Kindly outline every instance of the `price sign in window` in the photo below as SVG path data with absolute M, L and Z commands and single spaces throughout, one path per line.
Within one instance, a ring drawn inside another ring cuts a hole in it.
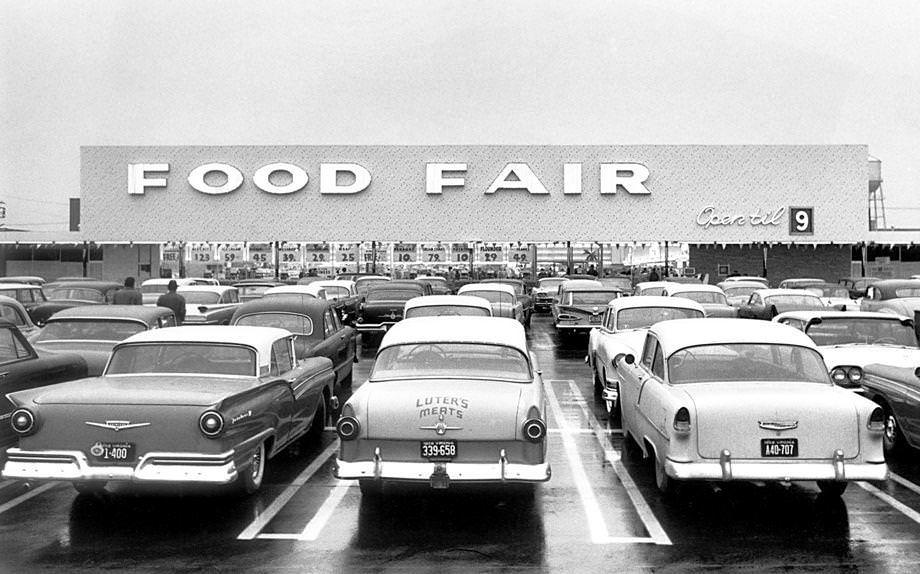
M 790 235 L 810 235 L 814 233 L 814 207 L 789 207 L 790 221 Z

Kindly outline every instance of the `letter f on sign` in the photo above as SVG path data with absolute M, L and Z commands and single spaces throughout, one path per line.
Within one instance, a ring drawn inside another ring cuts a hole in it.
M 159 172 L 168 173 L 169 169 L 169 164 L 163 163 L 161 164 L 128 164 L 128 194 L 133 195 L 144 195 L 146 188 L 164 188 L 168 185 L 165 177 L 149 178 L 146 177 L 148 172 Z

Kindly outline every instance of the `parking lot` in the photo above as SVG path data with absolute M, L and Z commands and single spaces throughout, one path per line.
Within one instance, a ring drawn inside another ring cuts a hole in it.
M 665 502 L 656 490 L 652 467 L 623 448 L 623 436 L 592 397 L 590 370 L 584 364 L 584 338 L 559 342 L 547 314 L 535 315 L 528 339 L 542 369 L 547 399 L 552 480 L 540 486 L 533 501 L 515 490 L 403 489 L 374 504 L 363 500 L 356 482 L 335 480 L 330 471 L 339 441 L 330 426 L 316 448 L 284 453 L 269 462 L 263 490 L 247 499 L 198 490 L 175 491 L 112 487 L 103 497 L 79 496 L 68 483 L 31 484 L 8 480 L 0 482 L 0 569 L 12 573 L 64 567 L 72 571 L 135 569 L 141 571 L 417 571 L 600 570 L 677 572 L 725 567 L 750 571 L 777 570 L 916 572 L 920 565 L 920 467 L 913 452 L 891 462 L 891 479 L 883 484 L 855 483 L 839 501 L 820 496 L 814 484 L 700 484 L 686 490 L 681 499 Z M 365 349 L 355 371 L 355 389 L 362 383 L 372 364 L 373 348 Z

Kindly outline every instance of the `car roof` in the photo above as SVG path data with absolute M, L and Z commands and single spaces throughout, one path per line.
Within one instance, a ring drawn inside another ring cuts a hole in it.
M 148 323 L 155 322 L 159 317 L 174 315 L 171 309 L 163 307 L 136 305 L 87 305 L 60 310 L 47 319 L 48 323 L 66 319 L 89 319 L 104 318 L 134 320 L 141 320 Z
M 507 284 L 488 282 L 482 283 L 472 283 L 464 285 L 458 290 L 458 294 L 462 294 L 474 291 L 496 291 L 515 295 L 515 291 L 513 287 Z
M 819 297 L 803 289 L 769 288 L 765 289 L 760 289 L 754 292 L 763 297 L 780 296 L 784 295 L 793 296 L 806 296 Z
M 817 349 L 816 345 L 808 335 L 795 328 L 777 323 L 753 319 L 723 318 L 706 318 L 704 319 L 679 319 L 660 322 L 650 327 L 650 332 L 656 335 L 666 357 L 681 349 L 699 345 L 745 343 L 758 343 L 792 345 Z
M 773 320 L 777 321 L 785 318 L 801 320 L 806 322 L 818 317 L 823 318 L 865 318 L 884 319 L 901 321 L 910 320 L 911 318 L 897 314 L 881 312 L 867 311 L 844 311 L 830 310 L 826 311 L 816 310 L 804 310 L 800 311 L 789 311 L 778 314 Z
M 458 306 L 477 307 L 487 309 L 491 312 L 491 304 L 485 299 L 477 296 L 457 295 L 430 295 L 412 298 L 405 303 L 405 310 L 418 307 L 447 305 L 452 306 Z
M 41 286 L 31 284 L 27 283 L 15 282 L 10 282 L 6 283 L 0 283 L 0 289 L 41 289 Z
M 873 282 L 871 285 L 882 289 L 895 289 L 901 287 L 911 287 L 915 288 L 920 287 L 920 279 L 886 279 Z
M 595 289 L 603 289 L 604 285 L 599 281 L 595 279 L 571 279 L 560 285 L 561 289 L 565 291 L 570 290 L 575 290 L 580 288 Z
M 699 283 L 697 284 L 679 284 L 669 285 L 665 290 L 670 294 L 692 292 L 706 292 L 725 293 L 719 286 Z
M 303 284 L 293 285 L 282 285 L 269 288 L 263 293 L 263 297 L 272 295 L 281 294 L 308 295 L 318 298 L 324 289 L 316 284 L 317 282 L 304 285 Z
M 25 307 L 18 300 L 14 298 L 3 295 L 0 295 L 0 303 L 12 306 L 23 312 L 26 312 L 27 318 L 28 316 Z
M 524 327 L 517 320 L 491 317 L 447 316 L 449 317 L 424 317 L 404 319 L 391 327 L 384 337 L 380 345 L 380 349 L 395 345 L 430 342 L 458 342 L 493 344 L 516 348 L 527 356 L 528 352 Z
M 179 286 L 192 285 L 196 283 L 196 279 L 186 278 L 153 278 L 145 280 L 141 283 L 141 286 L 150 285 L 167 285 L 171 281 L 176 281 L 178 287 Z
M 81 288 L 85 288 L 101 290 L 108 290 L 114 288 L 120 288 L 124 287 L 123 283 L 111 281 L 95 280 L 70 280 L 66 281 L 57 281 L 43 285 L 45 289 Z
M 324 280 L 313 283 L 323 288 L 328 287 L 340 287 L 345 288 L 352 291 L 354 290 L 355 282 L 351 280 Z
M 371 279 L 376 280 L 382 280 L 391 281 L 391 277 L 380 275 L 364 275 L 356 277 L 355 282 L 363 281 Z
M 259 362 L 265 362 L 270 355 L 272 345 L 277 339 L 293 336 L 288 330 L 271 327 L 214 325 L 216 326 L 201 325 L 203 326 L 185 326 L 148 330 L 131 336 L 118 344 L 116 348 L 129 344 L 152 343 L 208 343 L 242 345 L 255 348 L 261 357 Z
M 619 310 L 631 308 L 658 307 L 692 309 L 704 313 L 704 307 L 699 303 L 690 299 L 660 296 L 633 296 L 631 297 L 624 297 L 615 299 L 609 302 L 608 307 L 615 310 Z
M 675 285 L 679 285 L 678 283 L 670 281 L 661 280 L 659 281 L 645 281 L 636 283 L 635 288 L 638 289 L 644 289 L 654 287 L 665 287 Z
M 197 285 L 189 285 L 179 286 L 177 290 L 178 293 L 196 292 L 208 292 L 222 294 L 229 291 L 236 291 L 237 289 L 231 286 L 205 285 L 199 284 Z
M 716 286 L 721 288 L 723 291 L 730 288 L 753 287 L 756 289 L 764 289 L 764 283 L 757 281 L 738 280 L 740 281 L 723 281 L 716 285 Z
M 231 321 L 235 320 L 239 317 L 263 313 L 293 313 L 311 316 L 321 316 L 328 308 L 332 307 L 332 303 L 320 298 L 290 297 L 265 297 L 250 301 L 243 304 L 236 310 Z

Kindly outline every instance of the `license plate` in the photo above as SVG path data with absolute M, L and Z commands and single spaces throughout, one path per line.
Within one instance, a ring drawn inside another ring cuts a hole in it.
M 767 458 L 777 458 L 798 457 L 798 443 L 797 438 L 766 438 L 761 440 L 761 456 Z
M 455 457 L 457 453 L 457 449 L 456 442 L 452 440 L 439 440 L 435 441 L 421 441 L 421 457 L 429 459 L 451 459 Z
M 135 453 L 136 449 L 134 443 L 120 442 L 116 443 L 112 442 L 97 442 L 90 447 L 89 452 L 93 461 L 99 464 L 114 465 L 122 464 L 125 465 L 133 465 L 135 461 Z

